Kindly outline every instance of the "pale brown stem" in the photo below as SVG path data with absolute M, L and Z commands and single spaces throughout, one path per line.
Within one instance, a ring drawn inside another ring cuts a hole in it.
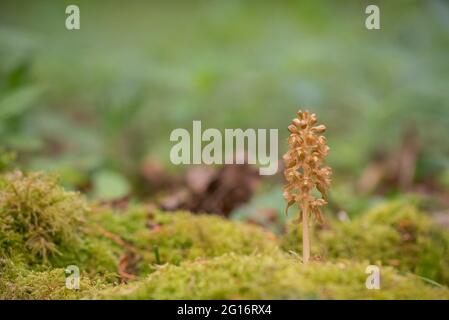
M 308 263 L 310 256 L 310 242 L 309 238 L 308 221 L 308 205 L 303 203 L 302 208 L 302 213 L 303 233 L 303 262 L 304 264 Z

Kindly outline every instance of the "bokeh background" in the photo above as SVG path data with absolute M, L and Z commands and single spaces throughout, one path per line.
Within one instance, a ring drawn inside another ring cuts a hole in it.
M 189 175 L 189 167 L 174 167 L 169 163 L 170 133 L 175 128 L 191 128 L 192 120 L 202 120 L 207 127 L 226 128 L 280 128 L 280 156 L 286 151 L 287 126 L 299 108 L 307 108 L 317 113 L 320 121 L 328 127 L 327 137 L 331 148 L 329 163 L 334 170 L 334 182 L 329 209 L 330 214 L 354 215 L 380 199 L 412 194 L 429 199 L 428 206 L 437 212 L 447 209 L 449 186 L 449 4 L 445 1 L 273 1 L 58 1 L 2 1 L 0 5 L 0 142 L 2 150 L 0 164 L 3 169 L 10 165 L 12 153 L 16 155 L 14 165 L 25 169 L 58 172 L 65 187 L 84 191 L 90 198 L 100 200 L 133 199 L 152 201 L 180 184 L 189 189 L 189 179 L 207 181 L 208 173 L 199 169 Z M 261 178 L 256 187 L 252 180 L 247 184 L 251 195 L 224 210 L 226 214 L 267 223 L 283 216 L 282 176 Z M 366 30 L 365 25 L 365 7 L 373 2 L 381 8 L 381 30 Z M 65 28 L 65 9 L 68 4 L 77 4 L 81 11 L 81 30 L 69 31 Z M 169 198 L 167 207 L 175 206 L 182 200 Z

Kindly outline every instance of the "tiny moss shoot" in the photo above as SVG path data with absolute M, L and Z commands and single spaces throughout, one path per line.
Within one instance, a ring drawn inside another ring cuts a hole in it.
M 303 224 L 303 263 L 308 263 L 310 256 L 310 241 L 308 227 L 309 215 L 312 213 L 320 223 L 322 219 L 321 207 L 327 203 L 327 192 L 330 186 L 330 182 L 331 168 L 324 165 L 325 158 L 329 151 L 325 137 L 321 135 L 327 128 L 323 125 L 316 125 L 317 121 L 316 115 L 312 114 L 307 111 L 297 111 L 297 118 L 293 119 L 292 123 L 288 128 L 290 135 L 288 139 L 288 144 L 289 148 L 287 152 L 284 156 L 285 165 L 285 169 L 284 173 L 287 183 L 284 188 L 284 197 L 287 202 L 286 214 L 290 206 L 297 203 L 299 207 L 299 219 Z M 321 195 L 321 197 L 315 197 L 313 193 L 316 189 Z

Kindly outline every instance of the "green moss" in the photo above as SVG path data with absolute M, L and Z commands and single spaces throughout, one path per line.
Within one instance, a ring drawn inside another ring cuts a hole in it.
M 1 260 L 0 265 L 3 274 L 0 278 L 0 299 L 29 299 L 50 300 L 77 299 L 92 292 L 105 288 L 107 286 L 100 280 L 93 281 L 86 275 L 81 273 L 79 290 L 69 289 L 66 286 L 66 276 L 64 268 L 51 269 L 47 268 L 40 271 L 30 270 L 19 262 L 14 262 L 11 260 Z
M 365 271 L 367 263 L 340 262 L 336 263 L 311 263 L 305 266 L 294 257 L 278 253 L 274 253 L 270 255 L 259 254 L 244 256 L 229 254 L 214 258 L 185 262 L 179 266 L 167 265 L 162 266 L 144 280 L 106 290 L 90 296 L 91 298 L 112 299 L 449 299 L 449 289 L 427 284 L 412 274 L 400 275 L 390 267 L 381 267 L 381 290 L 368 290 L 365 285 L 367 275 Z
M 61 246 L 77 246 L 80 241 L 80 229 L 88 209 L 86 202 L 77 194 L 72 192 L 67 192 L 58 186 L 55 178 L 38 173 L 26 174 L 16 172 L 4 176 L 1 182 L 0 205 L 0 245 L 4 255 L 22 255 L 27 262 L 46 263 L 50 258 L 61 254 Z
M 153 265 L 168 263 L 179 264 L 182 260 L 216 256 L 230 252 L 248 254 L 257 251 L 266 252 L 276 247 L 277 243 L 274 235 L 258 227 L 226 220 L 216 216 L 206 215 L 195 215 L 185 212 L 168 213 L 158 212 L 150 213 L 141 206 L 118 212 L 108 209 L 91 210 L 84 199 L 77 193 L 65 191 L 58 183 L 57 178 L 39 173 L 22 174 L 20 171 L 2 176 L 0 184 L 0 258 L 7 258 L 22 262 L 31 270 L 39 271 L 46 267 L 64 268 L 68 265 L 75 265 L 95 279 L 99 277 L 108 279 L 113 282 L 117 280 L 117 273 L 120 257 L 129 252 L 129 248 L 117 243 L 111 236 L 122 239 L 134 249 L 134 257 L 129 266 L 134 274 L 145 275 L 155 270 Z
M 58 185 L 56 178 L 38 173 L 26 174 L 17 172 L 0 176 L 0 299 L 77 299 L 81 297 L 163 299 L 219 299 L 237 298 L 250 299 L 269 298 L 320 299 L 361 298 L 371 299 L 439 298 L 448 297 L 447 289 L 431 286 L 408 271 L 444 284 L 449 284 L 449 234 L 433 225 L 429 218 L 408 204 L 396 202 L 375 209 L 349 223 L 332 222 L 329 227 L 314 230 L 313 251 L 322 255 L 328 262 L 301 265 L 295 258 L 279 252 L 277 238 L 272 234 L 257 226 L 231 221 L 212 215 L 199 215 L 183 212 L 166 213 L 134 206 L 122 211 L 101 208 L 91 209 L 79 194 L 66 191 Z M 368 264 L 390 265 L 407 274 L 400 275 L 390 267 L 382 267 L 382 290 L 367 290 L 364 285 L 366 278 L 365 269 Z M 119 259 L 131 253 L 127 270 L 141 277 L 148 276 L 126 286 L 110 287 L 117 279 Z M 65 268 L 69 265 L 79 266 L 81 273 L 81 291 L 71 290 L 65 287 Z M 297 231 L 293 230 L 283 239 L 283 248 L 295 251 L 300 248 Z M 346 259 L 361 261 L 362 263 L 350 262 Z
M 378 207 L 349 222 L 332 221 L 329 225 L 323 228 L 314 228 L 313 252 L 327 259 L 342 258 L 360 260 L 367 260 L 373 263 L 381 263 L 393 266 L 402 271 L 408 271 L 444 284 L 449 284 L 449 234 L 444 230 L 433 224 L 429 217 L 419 211 L 412 205 L 399 201 L 395 201 Z M 283 239 L 283 247 L 288 250 L 300 251 L 298 232 L 295 225 Z
M 95 279 L 99 278 L 110 282 L 114 282 L 118 280 L 117 270 L 120 256 L 123 253 L 121 249 L 113 246 L 110 242 L 105 239 L 101 239 L 98 235 L 86 235 L 80 244 L 74 248 L 64 248 L 61 255 L 52 260 L 52 266 L 59 267 L 65 267 L 69 265 L 75 265 L 79 267 L 82 272 L 86 272 L 91 277 Z
M 36 173 L 26 174 L 19 172 L 4 175 L 0 179 L 0 258 L 9 258 L 23 263 L 33 269 L 38 269 L 43 266 L 63 268 L 71 264 L 77 265 L 84 271 L 93 274 L 107 274 L 116 270 L 118 261 L 117 254 L 111 251 L 109 244 L 95 235 L 89 222 L 90 209 L 87 203 L 79 193 L 65 191 L 59 184 L 57 177 Z
M 268 252 L 277 248 L 277 238 L 272 234 L 259 227 L 243 223 L 230 221 L 214 215 L 201 215 L 182 212 L 165 213 L 157 211 L 149 213 L 141 207 L 136 207 L 124 212 L 104 211 L 95 218 L 102 223 L 103 227 L 112 233 L 119 236 L 135 247 L 139 256 L 138 267 L 140 274 L 146 274 L 154 270 L 154 265 L 167 263 L 178 264 L 182 261 L 195 259 L 201 257 L 212 257 L 231 252 L 242 254 L 249 254 L 255 252 Z

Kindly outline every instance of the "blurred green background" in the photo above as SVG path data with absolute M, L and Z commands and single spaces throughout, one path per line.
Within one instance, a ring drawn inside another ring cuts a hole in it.
M 139 188 L 142 164 L 150 157 L 169 167 L 170 133 L 175 127 L 191 128 L 192 120 L 202 120 L 205 126 L 221 128 L 280 128 L 280 155 L 285 152 L 286 127 L 298 109 L 306 107 L 318 114 L 319 121 L 327 125 L 330 150 L 329 163 L 335 171 L 335 194 L 344 200 L 350 196 L 339 190 L 350 184 L 350 191 L 373 160 L 387 158 L 401 148 L 405 132 L 411 127 L 419 146 L 413 178 L 413 185 L 432 180 L 432 189 L 447 190 L 449 186 L 449 4 L 445 1 L 235 1 L 0 1 L 0 139 L 3 150 L 16 152 L 18 165 L 28 169 L 60 172 L 65 186 L 88 190 L 92 197 L 101 196 L 103 187 L 112 189 L 119 195 Z M 373 3 L 380 5 L 382 30 L 366 30 L 365 25 L 365 7 Z M 65 28 L 65 9 L 68 4 L 77 4 L 81 11 L 81 30 L 69 31 Z

